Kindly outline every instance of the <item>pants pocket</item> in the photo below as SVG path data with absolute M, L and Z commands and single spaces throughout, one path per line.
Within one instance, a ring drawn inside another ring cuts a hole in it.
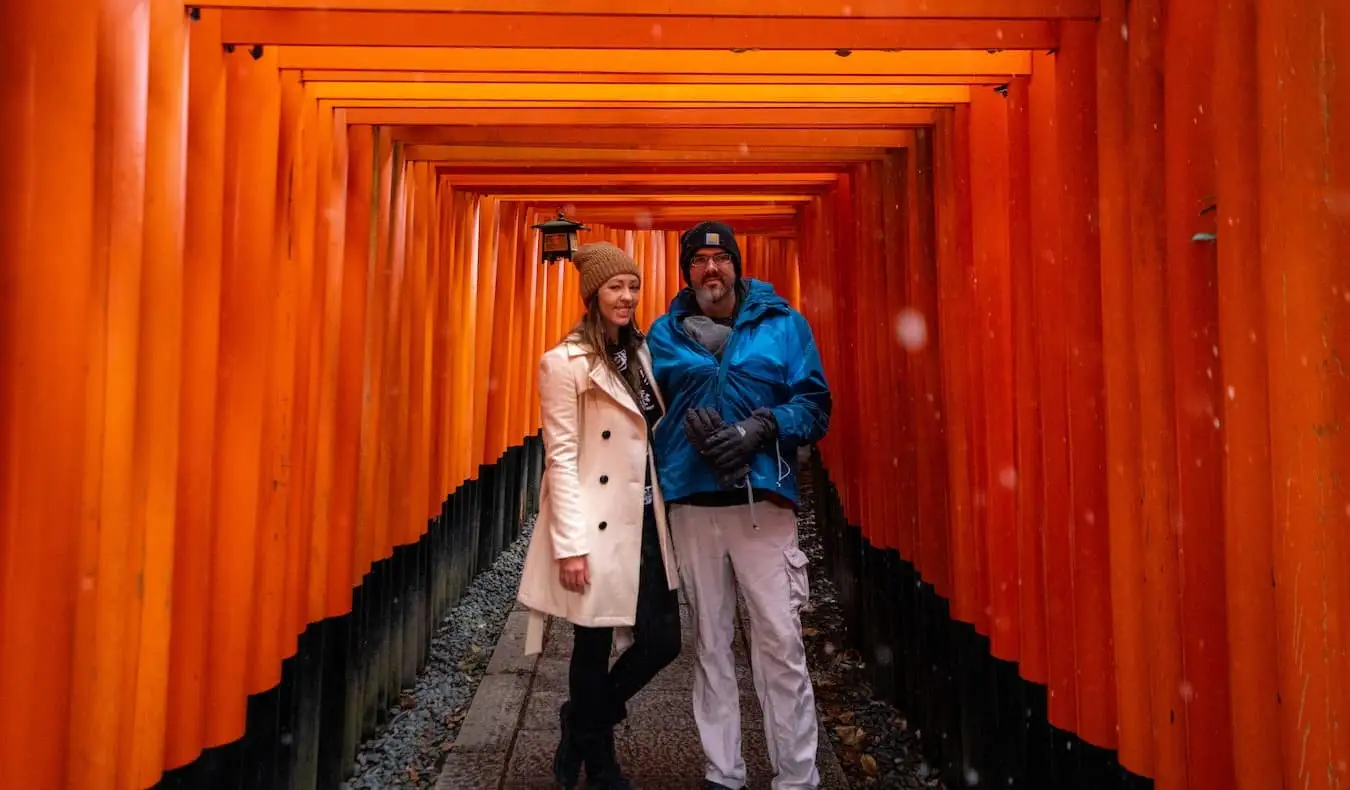
M 810 595 L 809 575 L 807 567 L 809 558 L 798 548 L 794 547 L 785 551 L 786 564 L 789 584 L 790 604 L 795 614 L 809 601 Z

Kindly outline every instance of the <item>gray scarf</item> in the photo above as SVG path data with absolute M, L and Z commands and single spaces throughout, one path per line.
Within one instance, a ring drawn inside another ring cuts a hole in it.
M 719 358 L 732 328 L 721 324 L 706 316 L 700 315 L 689 315 L 684 320 L 684 329 L 689 336 Z

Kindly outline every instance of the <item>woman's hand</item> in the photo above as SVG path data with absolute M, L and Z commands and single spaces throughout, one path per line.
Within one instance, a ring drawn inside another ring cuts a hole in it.
M 570 591 L 577 593 L 584 593 L 585 589 L 590 583 L 587 555 L 574 556 L 560 559 L 560 580 L 563 587 Z

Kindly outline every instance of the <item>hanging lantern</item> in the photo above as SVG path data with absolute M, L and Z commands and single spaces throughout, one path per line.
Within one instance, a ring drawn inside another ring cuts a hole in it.
M 566 218 L 560 209 L 557 218 L 531 226 L 541 231 L 541 257 L 545 263 L 551 263 L 561 259 L 571 259 L 576 252 L 578 244 L 578 230 L 590 230 L 586 226 Z

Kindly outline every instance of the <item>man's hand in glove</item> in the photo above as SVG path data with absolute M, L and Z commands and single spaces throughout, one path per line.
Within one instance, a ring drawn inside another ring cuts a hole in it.
M 705 454 L 709 439 L 720 429 L 725 425 L 720 414 L 711 408 L 703 407 L 686 412 L 684 424 L 685 433 L 689 441 L 701 454 Z
M 748 475 L 748 465 L 755 452 L 776 437 L 777 426 L 771 412 L 763 408 L 752 413 L 746 420 L 725 426 L 712 435 L 707 444 L 704 455 L 723 478 L 733 474 Z

